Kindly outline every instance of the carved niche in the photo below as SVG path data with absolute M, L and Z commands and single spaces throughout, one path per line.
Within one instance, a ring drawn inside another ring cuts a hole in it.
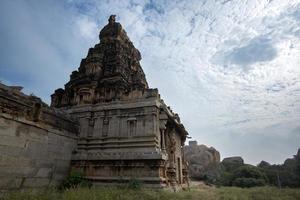
M 106 116 L 103 120 L 103 125 L 102 134 L 104 137 L 108 136 L 109 126 L 109 118 L 107 117 Z

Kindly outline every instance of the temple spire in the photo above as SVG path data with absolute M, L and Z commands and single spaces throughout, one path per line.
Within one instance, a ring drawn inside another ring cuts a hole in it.
M 72 72 L 69 82 L 65 85 L 65 89 L 56 90 L 52 97 L 52 106 L 57 107 L 62 107 L 83 104 L 92 104 L 124 99 L 133 91 L 139 91 L 142 93 L 148 86 L 143 70 L 139 62 L 141 58 L 140 52 L 136 49 L 128 37 L 126 32 L 120 23 L 116 22 L 116 15 L 111 15 L 108 20 L 108 24 L 104 26 L 99 35 L 100 43 L 89 49 L 87 57 L 82 60 L 78 69 L 78 70 Z

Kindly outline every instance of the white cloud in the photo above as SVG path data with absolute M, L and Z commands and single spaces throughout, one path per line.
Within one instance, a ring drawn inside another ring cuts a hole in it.
M 62 3 L 16 3 L 12 6 L 8 3 L 7 12 L 1 12 L 0 26 L 8 28 L 4 32 L 12 32 L 13 37 L 5 37 L 6 40 L 19 41 L 12 44 L 6 44 L 8 49 L 1 56 L 1 70 L 10 71 L 0 76 L 12 82 L 22 79 L 11 77 L 13 73 L 20 75 L 17 77 L 33 75 L 35 85 L 46 85 L 40 89 L 26 81 L 18 81 L 35 90 L 37 95 L 44 96 L 49 95 L 58 86 L 62 87 L 72 70 L 77 68 L 81 58 L 85 56 L 89 48 L 98 42 L 98 35 L 101 27 L 105 25 L 110 14 L 117 14 L 117 19 L 122 25 L 135 45 L 142 53 L 142 64 L 150 86 L 157 87 L 168 104 L 179 113 L 190 134 L 201 142 L 214 146 L 224 155 L 239 154 L 243 155 L 247 161 L 254 163 L 260 160 L 256 156 L 260 151 L 265 160 L 280 162 L 299 148 L 299 129 L 296 122 L 300 120 L 300 57 L 300 29 L 299 4 L 298 0 L 248 1 L 221 1 L 217 0 L 201 1 L 112 1 L 103 2 L 94 0 L 88 1 L 79 0 Z M 11 62 L 9 55 L 24 46 L 31 46 L 31 50 L 24 55 L 19 50 L 14 53 L 23 59 Z M 5 17 L 16 19 L 8 13 L 24 13 L 22 25 L 17 19 L 8 21 Z M 282 153 L 277 157 L 265 148 L 271 149 L 277 147 Z M 4 67 L 4 63 L 13 66 L 11 70 Z M 261 145 L 265 139 L 267 143 L 265 147 Z M 16 32 L 20 27 L 23 32 Z M 54 78 L 48 74 L 56 74 Z M 27 58 L 24 65 L 23 57 Z M 57 74 L 57 70 L 64 73 Z M 12 11 L 18 8 L 18 12 Z
M 92 40 L 95 39 L 95 36 L 98 31 L 98 27 L 95 21 L 93 21 L 86 16 L 80 16 L 82 17 L 78 17 L 78 20 L 77 18 L 76 23 L 78 27 L 79 32 L 81 36 L 82 37 L 88 40 Z

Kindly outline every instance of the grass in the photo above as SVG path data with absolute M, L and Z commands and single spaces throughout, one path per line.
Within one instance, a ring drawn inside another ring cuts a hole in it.
M 300 188 L 295 189 L 283 188 L 285 189 L 280 189 L 273 187 L 258 187 L 245 189 L 234 187 L 222 187 L 218 189 L 217 188 L 217 192 L 218 200 L 300 200 Z
M 0 196 L 0 200 L 170 200 L 222 200 L 300 200 L 300 189 L 279 189 L 272 187 L 261 187 L 244 189 L 233 187 L 227 187 L 215 188 L 211 187 L 201 188 L 193 188 L 189 191 L 182 191 L 174 193 L 169 191 L 162 191 L 146 189 L 137 189 L 137 190 L 125 188 L 109 187 L 99 187 L 90 189 L 86 188 L 71 189 L 61 192 L 56 190 L 36 191 L 24 191 L 22 192 L 18 191 L 3 193 Z

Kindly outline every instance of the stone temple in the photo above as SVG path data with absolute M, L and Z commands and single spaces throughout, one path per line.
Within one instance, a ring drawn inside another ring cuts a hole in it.
M 40 119 L 51 128 L 59 131 L 60 135 L 67 138 L 72 138 L 72 145 L 68 146 L 66 151 L 63 147 L 59 153 L 67 154 L 64 159 L 65 165 L 63 174 L 67 175 L 67 169 L 80 171 L 84 174 L 84 178 L 96 185 L 119 184 L 126 183 L 132 180 L 140 181 L 142 184 L 155 187 L 170 187 L 174 189 L 187 186 L 188 182 L 186 163 L 183 154 L 183 146 L 188 134 L 180 120 L 179 116 L 168 107 L 160 97 L 158 90 L 149 88 L 146 78 L 140 63 L 141 57 L 140 53 L 131 42 L 121 24 L 115 21 L 115 15 L 109 17 L 109 23 L 101 30 L 99 36 L 100 42 L 88 51 L 87 57 L 82 60 L 78 69 L 70 74 L 70 80 L 66 83 L 64 88 L 57 89 L 51 96 L 51 106 L 49 107 L 39 100 L 32 100 L 28 120 L 30 120 L 29 127 L 39 123 Z M 42 167 L 35 165 L 36 173 L 26 175 L 29 179 L 34 177 Z M 46 109 L 51 115 L 51 124 L 45 115 Z M 49 174 L 55 175 L 55 167 L 51 167 Z M 39 148 L 46 148 L 49 143 L 45 140 L 45 146 Z M 14 89 L 6 86 L 6 92 Z M 44 134 L 55 134 L 53 130 Z M 6 113 L 6 121 L 10 116 Z M 0 106 L 7 107 L 7 103 Z M 23 179 L 19 182 L 27 183 Z M 26 156 L 30 159 L 30 153 Z M 28 97 L 20 99 L 32 98 Z

